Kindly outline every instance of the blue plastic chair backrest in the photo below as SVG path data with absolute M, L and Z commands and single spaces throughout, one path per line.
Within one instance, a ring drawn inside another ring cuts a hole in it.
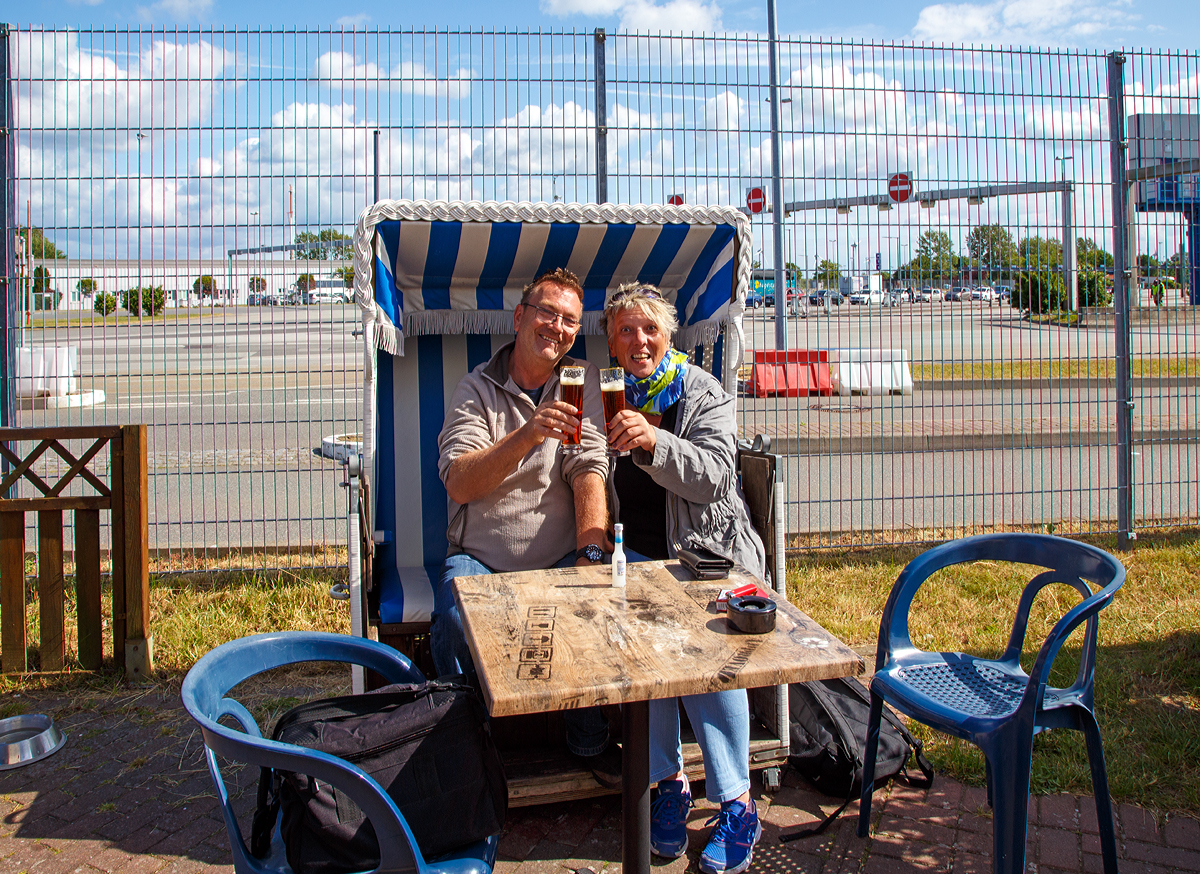
M 936 572 L 953 565 L 977 561 L 1002 561 L 1048 568 L 1046 572 L 1036 575 L 1022 592 L 1009 641 L 1003 659 L 1011 661 L 1019 660 L 1030 610 L 1037 593 L 1048 584 L 1059 582 L 1073 586 L 1083 596 L 1081 601 L 1059 619 L 1044 641 L 1029 675 L 1039 681 L 1027 694 L 1040 696 L 1044 690 L 1050 666 L 1062 645 L 1081 622 L 1090 620 L 1075 688 L 1090 684 L 1094 666 L 1096 628 L 1093 617 L 1108 604 L 1125 581 L 1125 568 L 1115 557 L 1091 545 L 1051 535 L 1006 533 L 996 533 L 964 538 L 946 543 L 927 551 L 908 564 L 897 578 L 883 611 L 876 665 L 885 665 L 893 657 L 903 658 L 903 652 L 915 650 L 909 632 L 909 612 L 918 589 Z
M 424 677 L 401 653 L 372 640 L 344 635 L 316 632 L 280 632 L 253 636 L 226 643 L 203 656 L 186 675 L 181 691 L 184 708 L 201 726 L 210 772 L 216 786 L 230 836 L 236 870 L 252 872 L 270 870 L 250 856 L 228 799 L 216 756 L 255 765 L 305 773 L 334 785 L 357 804 L 374 827 L 381 849 L 380 871 L 423 871 L 424 861 L 397 805 L 370 776 L 350 763 L 328 754 L 266 739 L 247 708 L 227 694 L 241 682 L 267 670 L 301 662 L 326 661 L 360 664 L 377 672 L 390 682 L 422 682 Z M 233 718 L 243 730 L 234 729 L 220 723 L 221 718 Z

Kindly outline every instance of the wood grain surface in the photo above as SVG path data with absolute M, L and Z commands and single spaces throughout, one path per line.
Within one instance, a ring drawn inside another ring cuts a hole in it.
M 609 566 L 597 566 L 463 577 L 454 580 L 466 635 L 492 716 L 547 711 L 685 695 L 731 688 L 751 688 L 862 673 L 864 665 L 858 655 L 778 595 L 776 630 L 766 635 L 743 634 L 729 627 L 714 603 L 718 590 L 757 580 L 736 569 L 726 581 L 697 581 L 677 562 L 629 563 L 626 589 L 612 588 Z

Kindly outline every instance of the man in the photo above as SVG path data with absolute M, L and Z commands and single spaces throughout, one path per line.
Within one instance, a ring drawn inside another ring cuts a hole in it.
M 513 315 L 515 340 L 463 378 L 456 389 L 439 438 L 439 472 L 450 498 L 449 552 L 437 590 L 431 629 L 432 654 L 438 674 L 474 673 L 451 583 L 458 576 L 600 563 L 607 521 L 606 480 L 608 471 L 598 376 L 592 366 L 565 358 L 581 327 L 584 293 L 575 275 L 561 268 L 538 277 L 526 287 Z M 568 748 L 587 763 L 602 784 L 620 784 L 619 750 L 609 742 L 608 725 L 597 708 L 565 712 Z M 582 411 L 561 400 L 558 373 L 559 364 L 582 364 L 588 368 Z M 573 430 L 583 413 L 582 452 L 569 456 L 560 451 L 561 440 Z M 564 543 L 576 545 L 564 555 Z

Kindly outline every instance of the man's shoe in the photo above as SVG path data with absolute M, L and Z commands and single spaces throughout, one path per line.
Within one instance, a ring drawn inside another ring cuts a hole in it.
M 651 851 L 654 855 L 665 858 L 678 858 L 686 852 L 688 841 L 686 826 L 687 815 L 694 803 L 689 790 L 685 789 L 682 781 L 672 780 L 665 780 L 658 783 L 657 796 L 651 807 L 650 842 Z
M 708 822 L 717 824 L 699 861 L 700 870 L 706 874 L 740 874 L 751 865 L 753 847 L 761 837 L 761 826 L 759 822 L 755 802 L 751 800 L 749 806 L 739 801 L 726 802 L 722 804 L 720 812 Z
M 623 764 L 621 748 L 614 742 L 610 740 L 606 748 L 599 753 L 591 756 L 576 756 L 583 766 L 591 770 L 596 780 L 603 786 L 610 789 L 620 788 L 622 784 Z

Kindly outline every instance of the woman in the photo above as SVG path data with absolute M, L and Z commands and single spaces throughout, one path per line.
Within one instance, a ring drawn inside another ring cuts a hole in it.
M 688 363 L 686 355 L 670 346 L 678 324 L 674 308 L 653 285 L 623 285 L 607 302 L 603 321 L 611 353 L 626 373 L 626 409 L 612 417 L 609 439 L 613 449 L 631 453 L 618 458 L 612 484 L 614 510 L 624 526 L 624 540 L 628 561 L 674 558 L 681 547 L 703 546 L 728 556 L 754 574 L 762 578 L 765 560 L 762 542 L 752 528 L 737 482 L 734 400 L 709 373 Z M 746 690 L 731 690 L 681 698 L 704 755 L 707 799 L 721 805 L 714 830 L 700 860 L 700 869 L 710 874 L 736 874 L 749 867 L 753 847 L 762 832 L 749 789 L 749 710 Z M 650 779 L 658 783 L 658 794 L 652 808 L 651 847 L 654 854 L 671 859 L 683 855 L 687 846 L 686 818 L 693 801 L 683 768 L 677 698 L 650 702 L 651 744 Z

